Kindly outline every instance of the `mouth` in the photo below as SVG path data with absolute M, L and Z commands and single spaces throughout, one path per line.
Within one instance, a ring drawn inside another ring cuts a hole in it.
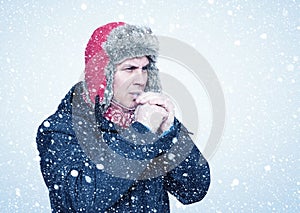
M 135 101 L 137 98 L 142 92 L 130 92 L 129 95 L 130 93 L 133 97 L 133 101 Z

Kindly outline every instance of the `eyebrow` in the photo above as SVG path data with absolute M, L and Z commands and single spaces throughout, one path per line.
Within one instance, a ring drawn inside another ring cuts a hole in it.
M 130 64 L 125 64 L 121 67 L 124 69 L 125 68 L 136 69 L 140 67 Z M 142 69 L 148 68 L 150 65 L 150 63 L 148 63 L 148 64 L 142 67 Z

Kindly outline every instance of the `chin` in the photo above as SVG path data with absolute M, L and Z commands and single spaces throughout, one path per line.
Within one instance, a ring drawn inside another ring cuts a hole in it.
M 134 108 L 138 105 L 133 101 L 132 103 L 128 104 L 128 106 L 126 107 L 130 108 Z

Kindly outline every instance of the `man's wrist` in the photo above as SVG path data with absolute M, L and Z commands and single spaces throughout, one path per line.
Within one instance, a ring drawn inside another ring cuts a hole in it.
M 141 124 L 146 128 L 153 133 L 156 133 L 157 129 L 156 130 L 150 127 L 152 126 L 147 122 L 145 120 L 141 121 L 142 120 L 137 120 L 134 122 L 137 122 Z

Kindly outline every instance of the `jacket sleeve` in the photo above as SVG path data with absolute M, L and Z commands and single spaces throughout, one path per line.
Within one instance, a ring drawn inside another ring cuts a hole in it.
M 179 134 L 178 139 L 178 144 L 185 144 L 190 143 L 192 148 L 191 148 L 189 153 L 187 153 L 187 156 L 180 164 L 170 171 L 167 174 L 164 178 L 164 185 L 167 191 L 168 191 L 178 199 L 181 203 L 186 204 L 190 204 L 202 200 L 207 193 L 210 183 L 210 171 L 208 163 L 196 146 L 195 146 L 190 138 L 187 133 L 186 129 L 182 125 L 182 129 Z M 185 154 L 182 151 L 179 155 Z
M 153 150 L 157 150 L 159 152 L 151 155 L 151 152 L 147 153 L 151 157 L 151 161 L 140 175 L 142 179 L 163 175 L 164 179 L 164 188 L 176 197 L 181 202 L 184 204 L 190 204 L 201 200 L 206 194 L 210 184 L 210 171 L 208 163 L 189 136 L 186 128 L 175 118 L 174 120 L 173 127 L 167 132 L 158 137 L 154 137 L 146 129 L 145 132 L 150 134 L 147 138 L 147 134 L 135 135 L 135 139 L 140 138 L 139 140 L 145 139 L 150 145 L 152 137 L 155 140 Z M 137 123 L 132 126 L 137 127 L 143 126 L 142 124 Z M 139 155 L 143 155 L 138 152 L 139 148 L 135 148 L 134 150 Z
M 51 206 L 53 212 L 103 212 L 117 202 L 128 189 L 131 185 L 133 181 L 114 177 L 101 170 L 103 167 L 93 164 L 89 161 L 77 142 L 75 134 L 70 127 L 70 119 L 66 119 L 61 122 L 58 120 L 63 118 L 53 116 L 48 119 L 39 127 L 36 140 L 41 160 L 40 164 L 43 177 L 49 190 Z

